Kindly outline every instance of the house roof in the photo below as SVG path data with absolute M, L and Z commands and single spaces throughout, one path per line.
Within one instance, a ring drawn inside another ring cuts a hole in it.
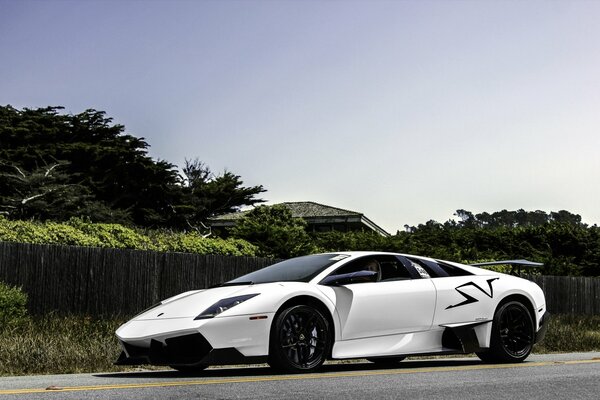
M 366 226 L 384 236 L 389 236 L 389 233 L 374 223 L 361 213 L 354 211 L 333 207 L 310 201 L 305 201 L 301 202 L 285 202 L 280 204 L 286 206 L 291 212 L 293 217 L 305 219 L 308 223 L 326 223 L 341 222 L 360 223 Z M 221 226 L 230 225 L 247 214 L 250 210 L 246 211 L 225 214 L 212 219 L 213 225 L 219 225 Z

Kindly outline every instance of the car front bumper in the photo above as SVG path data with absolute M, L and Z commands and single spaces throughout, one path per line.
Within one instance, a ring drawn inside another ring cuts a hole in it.
M 268 361 L 266 356 L 245 356 L 235 348 L 214 349 L 206 339 L 199 333 L 173 337 L 166 339 L 164 344 L 157 340 L 152 339 L 149 347 L 140 347 L 129 344 L 125 342 L 121 342 L 123 350 L 114 365 L 141 365 L 145 364 L 158 365 L 181 366 L 214 365 L 224 365 L 254 363 L 260 363 Z
M 190 366 L 203 364 L 218 365 L 263 362 L 268 354 L 269 344 L 269 335 L 273 314 L 265 314 L 267 318 L 255 319 L 248 315 L 215 318 L 203 320 L 194 320 L 189 318 L 157 320 L 132 320 L 117 330 L 117 335 L 123 350 L 115 364 L 120 365 L 138 365 L 142 364 L 163 365 L 186 365 Z

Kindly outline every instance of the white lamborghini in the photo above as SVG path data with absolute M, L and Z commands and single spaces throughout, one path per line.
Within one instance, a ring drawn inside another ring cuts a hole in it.
M 394 364 L 411 355 L 462 353 L 475 353 L 485 362 L 521 362 L 530 354 L 533 345 L 544 337 L 548 318 L 543 291 L 534 283 L 518 277 L 470 266 L 418 256 L 376 252 L 342 252 L 299 257 L 280 262 L 209 289 L 186 292 L 166 300 L 136 316 L 115 332 L 124 350 L 115 364 L 126 365 L 144 364 L 167 365 L 182 371 L 200 371 L 210 365 L 267 362 L 273 367 L 290 372 L 313 371 L 327 359 L 366 358 L 375 363 Z M 525 262 L 508 262 L 519 265 Z

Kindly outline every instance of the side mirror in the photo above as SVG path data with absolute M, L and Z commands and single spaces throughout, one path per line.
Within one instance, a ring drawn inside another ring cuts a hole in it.
M 364 270 L 350 273 L 336 275 L 332 275 L 328 276 L 320 282 L 320 284 L 330 286 L 339 286 L 354 283 L 375 282 L 377 278 L 378 273 L 373 271 L 368 271 Z

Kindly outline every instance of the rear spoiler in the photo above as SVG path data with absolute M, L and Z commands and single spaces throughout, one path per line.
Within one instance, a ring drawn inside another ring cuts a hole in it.
M 545 265 L 542 263 L 534 262 L 522 259 L 520 260 L 506 260 L 480 263 L 470 264 L 470 266 L 481 267 L 499 265 L 510 265 L 511 269 L 510 274 L 515 275 L 521 275 L 522 268 L 539 268 Z

